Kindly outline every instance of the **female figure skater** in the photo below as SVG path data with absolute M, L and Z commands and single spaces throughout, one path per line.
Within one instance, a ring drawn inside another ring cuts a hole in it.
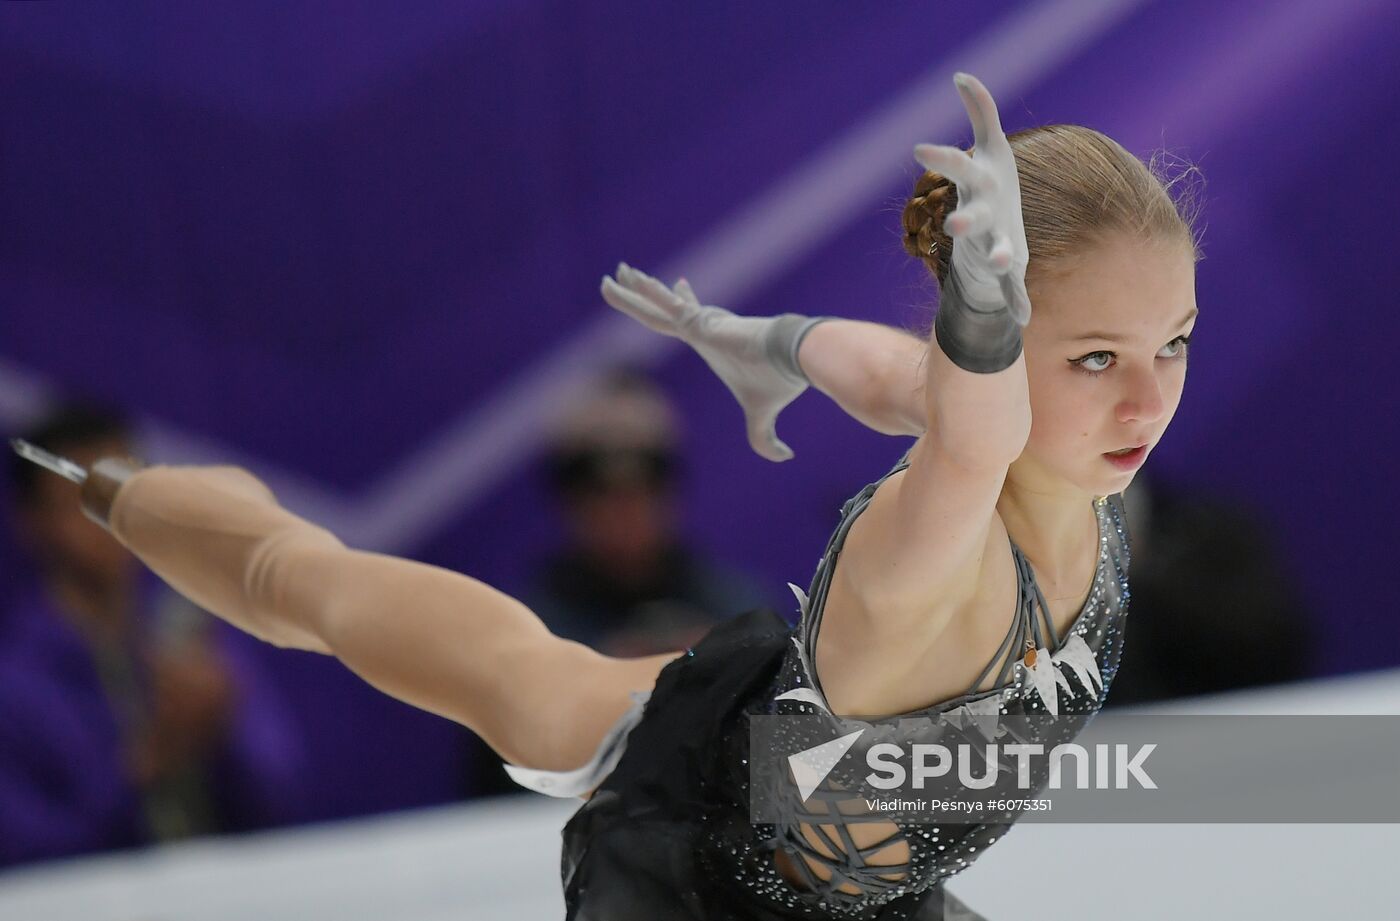
M 894 919 L 976 918 L 941 885 L 993 843 L 1006 826 L 854 823 L 793 803 L 781 823 L 755 824 L 749 819 L 746 718 L 756 713 L 887 714 L 1094 712 L 1116 671 L 1127 598 L 1128 549 L 1119 494 L 1166 429 L 1181 395 L 1194 308 L 1195 236 L 1160 180 L 1119 145 L 1091 129 L 1057 125 L 1004 136 L 992 97 L 976 79 L 960 73 L 954 80 L 976 130 L 973 152 L 921 144 L 915 156 L 927 168 L 903 214 L 907 248 L 937 277 L 942 298 L 929 343 L 875 324 L 798 317 L 746 318 L 700 304 L 684 281 L 672 289 L 624 266 L 603 287 L 610 304 L 696 348 L 739 398 L 754 449 L 774 461 L 792 456 L 772 427 L 778 411 L 811 383 L 875 430 L 919 437 L 892 470 L 848 501 L 793 630 L 769 610 L 740 614 L 684 653 L 616 660 L 554 636 L 519 602 L 466 575 L 345 547 L 334 535 L 285 511 L 261 482 L 237 467 L 150 467 L 108 459 L 96 463 L 82 489 L 83 507 L 169 583 L 198 604 L 272 644 L 332 654 L 384 692 L 471 727 L 511 764 L 511 775 L 534 789 L 587 799 L 564 829 L 564 893 L 572 921 L 831 918 Z

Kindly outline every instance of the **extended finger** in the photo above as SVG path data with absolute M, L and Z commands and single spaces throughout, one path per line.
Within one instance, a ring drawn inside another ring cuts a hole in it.
M 651 300 L 624 287 L 608 276 L 604 276 L 601 285 L 601 293 L 605 301 L 614 308 L 632 317 L 657 332 L 674 334 L 677 323 L 676 311 L 667 309 Z
M 746 417 L 748 440 L 754 451 L 770 461 L 779 462 L 791 459 L 794 455 L 793 450 L 776 436 L 776 412 L 769 411 L 748 416 Z
M 986 200 L 979 200 L 955 210 L 945 221 L 945 230 L 955 238 L 978 234 L 989 230 L 994 217 L 992 207 Z
M 658 303 L 676 302 L 678 296 L 669 288 L 657 279 L 624 263 L 620 263 L 617 275 L 619 282 L 624 286 Z
M 999 272 L 1009 271 L 1014 254 L 1014 250 L 1010 238 L 1005 234 L 996 234 L 996 240 L 990 252 L 990 259 L 994 268 Z
M 974 160 L 970 154 L 955 147 L 922 144 L 915 147 L 915 158 L 926 168 L 948 177 L 958 189 L 960 199 L 969 199 L 976 196 L 997 194 L 999 187 L 996 177 L 988 167 Z
M 984 148 L 996 139 L 1004 136 L 996 104 L 990 93 L 978 79 L 970 74 L 960 72 L 954 75 L 954 82 L 970 118 L 974 131 L 974 143 L 977 148 Z
M 957 148 L 943 145 L 920 144 L 914 147 L 915 160 L 928 170 L 948 177 L 956 186 L 977 189 L 976 180 L 981 170 L 967 153 Z
M 1031 304 L 1023 280 L 1014 273 L 1008 273 L 999 276 L 1000 285 L 1004 298 L 1012 317 L 1020 326 L 1024 327 L 1029 323 L 1031 315 Z
M 674 292 L 684 300 L 693 305 L 698 306 L 699 302 L 687 279 L 683 278 L 679 280 L 674 288 Z

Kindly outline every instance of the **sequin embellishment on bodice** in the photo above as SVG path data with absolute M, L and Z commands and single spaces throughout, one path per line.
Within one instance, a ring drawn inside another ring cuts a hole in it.
M 962 870 L 1010 828 L 1009 824 L 936 824 L 893 821 L 890 837 L 857 846 L 845 824 L 832 826 L 831 812 L 810 812 L 794 802 L 782 822 L 749 824 L 748 731 L 738 720 L 725 736 L 725 757 L 735 764 L 726 798 L 732 805 L 729 820 L 710 823 L 703 855 L 716 874 L 783 914 L 798 917 L 871 918 L 900 896 L 927 891 Z M 912 718 L 939 715 L 945 720 L 967 717 L 1056 713 L 1093 715 L 1100 707 L 1117 671 L 1129 596 L 1127 575 L 1130 551 L 1121 494 L 1094 500 L 1100 535 L 1098 563 L 1088 599 L 1064 637 L 1057 637 L 1030 564 L 1012 540 L 1010 546 L 1019 580 L 1017 613 L 999 651 L 966 693 L 922 710 L 869 720 L 889 739 L 899 742 Z M 894 468 L 846 503 L 807 594 L 795 586 L 801 617 L 769 693 L 746 708 L 751 715 L 830 714 L 814 675 L 815 642 L 834 568 L 851 525 L 886 478 L 908 467 L 907 451 Z M 805 882 L 805 889 L 797 889 L 777 872 L 773 852 L 781 847 Z M 1028 668 L 1022 658 L 1028 640 L 1041 651 L 1034 668 Z M 816 848 L 800 831 L 801 824 L 820 831 L 824 847 Z M 827 871 L 829 879 L 820 879 L 800 857 L 804 854 Z M 975 691 L 1000 661 L 994 688 Z M 908 858 L 891 863 L 892 845 L 902 844 Z M 885 854 L 868 865 L 866 859 L 883 849 Z

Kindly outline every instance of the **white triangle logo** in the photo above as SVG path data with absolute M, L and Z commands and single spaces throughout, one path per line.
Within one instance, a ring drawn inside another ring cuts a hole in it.
M 861 729 L 835 739 L 792 755 L 788 757 L 789 765 L 803 801 L 805 802 L 865 730 Z

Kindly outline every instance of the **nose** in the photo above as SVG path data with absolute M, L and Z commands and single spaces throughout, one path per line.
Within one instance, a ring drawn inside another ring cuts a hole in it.
M 1154 423 L 1165 413 L 1165 403 L 1161 385 L 1154 367 L 1144 369 L 1132 370 L 1120 379 L 1125 381 L 1125 388 L 1116 407 L 1117 420 L 1121 423 Z

